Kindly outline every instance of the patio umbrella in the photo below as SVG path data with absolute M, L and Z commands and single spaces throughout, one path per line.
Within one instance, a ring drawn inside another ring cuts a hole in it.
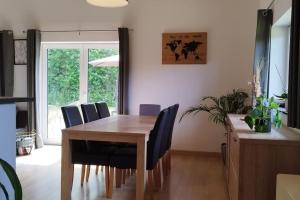
M 89 62 L 89 64 L 93 65 L 95 67 L 114 67 L 119 66 L 119 55 L 115 55 L 113 56 L 107 57 L 100 59 L 94 60 Z

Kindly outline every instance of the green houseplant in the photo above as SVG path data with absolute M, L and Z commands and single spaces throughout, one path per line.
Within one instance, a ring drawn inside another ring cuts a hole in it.
M 189 108 L 181 115 L 180 121 L 186 116 L 192 114 L 197 114 L 200 112 L 205 112 L 209 113 L 209 119 L 216 124 L 220 124 L 224 127 L 227 132 L 230 127 L 229 124 L 228 115 L 229 113 L 238 114 L 243 114 L 248 113 L 246 112 L 252 108 L 248 105 L 246 103 L 249 96 L 245 91 L 241 89 L 237 89 L 228 94 L 218 97 L 209 96 L 203 97 L 198 105 Z M 226 152 L 227 146 L 226 142 L 221 144 L 221 149 L 223 161 L 224 165 L 226 162 Z
M 13 187 L 15 194 L 15 200 L 22 200 L 22 189 L 21 184 L 15 171 L 13 167 L 8 163 L 2 159 L 0 159 L 0 165 L 3 169 Z M 4 185 L 4 184 L 0 182 L 0 189 L 3 191 L 6 198 L 6 200 L 9 200 L 9 196 L 7 190 Z
M 192 114 L 192 113 L 196 114 L 200 112 L 205 112 L 209 113 L 209 120 L 210 120 L 216 124 L 221 124 L 227 131 L 228 125 L 229 127 L 228 116 L 226 116 L 230 113 L 235 114 L 243 114 L 248 113 L 246 112 L 252 108 L 250 106 L 246 104 L 246 102 L 249 96 L 248 95 L 245 91 L 241 89 L 236 89 L 238 90 L 233 90 L 232 93 L 227 94 L 219 97 L 207 96 L 202 98 L 201 101 L 198 105 L 188 108 L 182 115 L 180 119 L 180 121 L 187 115 Z
M 264 96 L 261 96 L 256 98 L 256 105 L 249 114 L 245 117 L 245 121 L 251 129 L 255 128 L 255 132 L 263 132 L 261 133 L 271 132 L 272 123 L 274 127 L 279 128 L 281 127 L 282 123 L 281 115 L 278 109 L 279 108 L 278 104 L 275 101 L 274 96 L 269 99 Z

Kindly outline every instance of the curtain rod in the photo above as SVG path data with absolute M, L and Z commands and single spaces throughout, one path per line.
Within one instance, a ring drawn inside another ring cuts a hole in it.
M 41 33 L 60 33 L 75 32 L 75 33 L 78 32 L 78 33 L 83 32 L 116 32 L 119 30 L 115 29 L 98 29 L 100 30 L 94 29 L 96 30 L 90 29 L 91 30 L 87 29 L 82 30 L 78 29 L 79 30 L 41 30 Z M 25 30 L 23 30 L 23 33 L 27 33 L 27 31 Z M 129 31 L 134 31 L 133 29 L 129 29 Z
M 276 0 L 272 0 L 272 1 L 267 8 L 267 10 L 271 8 L 274 4 Z

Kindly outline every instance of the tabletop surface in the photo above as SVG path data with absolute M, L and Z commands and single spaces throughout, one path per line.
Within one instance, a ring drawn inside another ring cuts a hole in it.
M 139 134 L 143 135 L 151 133 L 149 132 L 154 128 L 155 120 L 156 122 L 156 117 L 148 116 L 126 115 L 117 115 L 106 118 L 105 118 L 91 122 L 76 126 L 71 127 L 63 130 L 64 133 L 76 132 L 77 133 L 83 132 L 85 133 L 89 132 L 90 133 L 98 133 L 100 132 L 105 134 L 106 133 L 110 134 L 115 133 L 115 134 L 119 133 L 126 134 Z

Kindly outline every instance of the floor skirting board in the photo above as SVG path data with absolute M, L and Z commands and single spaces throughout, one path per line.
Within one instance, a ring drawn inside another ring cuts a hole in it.
M 172 149 L 171 152 L 171 154 L 176 155 L 185 155 L 190 156 L 188 155 L 195 156 L 199 156 L 214 157 L 221 157 L 221 153 L 219 152 L 208 152 L 198 151 L 194 151 L 182 150 Z

